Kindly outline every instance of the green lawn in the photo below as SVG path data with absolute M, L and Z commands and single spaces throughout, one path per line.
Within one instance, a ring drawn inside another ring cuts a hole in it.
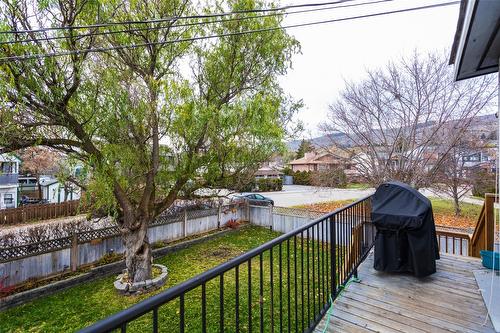
M 313 268 L 307 269 L 307 257 L 313 263 L 313 256 L 327 254 L 326 245 L 324 251 L 318 251 L 316 242 L 314 254 L 312 250 L 313 242 L 309 243 L 310 247 L 308 252 L 305 240 L 302 252 L 299 237 L 282 244 L 282 277 L 279 276 L 279 247 L 273 250 L 273 280 L 270 276 L 270 255 L 268 250 L 263 256 L 263 299 L 259 297 L 260 268 L 259 257 L 251 260 L 251 291 L 248 290 L 248 263 L 239 267 L 239 291 L 240 331 L 248 331 L 249 302 L 254 325 L 252 331 L 259 331 L 260 305 L 262 301 L 264 314 L 264 325 L 267 331 L 270 327 L 271 307 L 271 288 L 273 288 L 274 329 L 279 330 L 280 305 L 279 285 L 278 281 L 282 280 L 282 314 L 284 331 L 294 330 L 295 326 L 302 330 L 302 314 L 307 322 L 308 306 L 311 316 L 314 312 L 313 299 L 319 304 L 319 297 L 326 300 L 327 295 L 319 292 L 318 282 L 328 284 L 327 259 L 325 257 L 324 275 L 318 276 L 318 265 L 313 279 Z M 93 323 L 152 295 L 150 294 L 134 297 L 125 297 L 117 294 L 112 285 L 114 276 L 87 283 L 0 313 L 0 332 L 71 332 Z M 262 228 L 250 226 L 241 229 L 170 254 L 155 261 L 168 266 L 170 274 L 166 285 L 161 290 L 168 288 L 276 237 L 278 233 Z M 225 331 L 234 332 L 236 278 L 234 269 L 224 274 L 224 295 Z M 186 332 L 197 332 L 201 330 L 201 288 L 196 288 L 185 295 L 186 312 L 185 316 Z M 206 284 L 207 304 L 207 323 L 208 331 L 217 331 L 219 323 L 219 306 L 220 280 L 216 278 Z M 179 302 L 177 300 L 159 308 L 160 332 L 178 332 L 179 314 Z M 127 332 L 151 332 L 151 315 L 148 314 L 129 325 Z M 286 261 L 288 245 L 291 252 L 290 262 Z M 307 293 L 307 273 L 308 271 L 311 288 Z M 304 267 L 304 282 L 301 279 L 302 262 Z M 291 305 L 290 316 L 288 310 L 288 301 Z M 295 301 L 298 305 L 298 312 L 295 312 Z M 298 251 L 293 251 L 295 241 Z M 288 268 L 290 273 L 290 281 L 288 281 Z
M 345 188 L 348 189 L 367 189 L 371 187 L 369 184 L 363 183 L 348 183 Z
M 452 200 L 436 198 L 437 197 L 430 197 L 431 203 L 432 201 L 433 212 L 437 214 L 454 215 L 455 211 L 454 204 Z M 460 208 L 461 206 L 461 215 L 465 218 L 469 218 L 477 220 L 481 211 L 482 207 L 483 206 L 469 203 L 461 203 Z

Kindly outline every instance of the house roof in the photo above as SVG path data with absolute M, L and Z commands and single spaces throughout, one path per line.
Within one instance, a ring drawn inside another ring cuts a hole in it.
M 462 0 L 460 7 L 458 22 L 450 57 L 450 64 L 455 64 L 455 80 L 461 80 L 491 73 L 499 71 L 498 60 L 500 56 L 500 1 L 482 0 Z
M 5 153 L 6 154 L 0 154 L 0 162 L 16 162 L 20 163 L 21 161 L 18 157 L 13 154 L 9 154 Z
M 317 154 L 313 154 L 309 155 L 307 154 L 303 157 L 292 161 L 288 164 L 293 165 L 314 164 L 334 164 L 334 162 L 332 161 L 320 161 L 319 159 L 325 156 L 331 156 L 334 158 L 336 157 L 332 154 L 328 152 L 324 152 L 324 153 Z
M 58 180 L 53 178 L 49 179 L 44 179 L 40 180 L 40 186 L 49 186 L 53 184 L 58 183 Z
M 262 167 L 255 172 L 255 176 L 260 176 L 279 175 L 283 175 L 283 172 L 276 170 L 272 168 L 266 167 Z

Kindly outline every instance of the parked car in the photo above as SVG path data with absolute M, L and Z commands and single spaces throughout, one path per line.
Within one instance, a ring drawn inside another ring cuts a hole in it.
M 261 204 L 274 205 L 274 201 L 271 199 L 260 194 L 254 193 L 250 193 L 248 194 L 244 194 L 239 196 L 239 198 L 245 199 L 250 201 L 253 205 L 255 203 L 257 204 Z
M 48 204 L 49 202 L 45 199 L 40 199 L 32 198 L 25 196 L 24 195 L 21 199 L 20 204 L 22 206 L 26 205 L 41 204 Z

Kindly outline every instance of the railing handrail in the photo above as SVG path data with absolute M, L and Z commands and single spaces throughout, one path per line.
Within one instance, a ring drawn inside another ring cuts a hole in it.
M 475 227 L 469 246 L 469 255 L 477 257 L 481 256 L 480 255 L 480 250 L 493 250 L 494 246 L 494 234 L 494 203 L 498 201 L 499 196 L 498 194 L 486 193 L 484 201 L 481 212 Z
M 210 269 L 194 277 L 146 299 L 129 307 L 79 331 L 81 333 L 88 333 L 98 331 L 109 331 L 120 327 L 121 323 L 129 322 L 176 298 L 193 289 L 200 286 L 205 282 L 209 281 L 226 272 L 246 262 L 272 248 L 286 241 L 316 225 L 368 199 L 373 195 L 369 195 L 354 202 L 344 207 L 339 208 L 316 219 L 304 225 L 277 237 L 228 261 Z

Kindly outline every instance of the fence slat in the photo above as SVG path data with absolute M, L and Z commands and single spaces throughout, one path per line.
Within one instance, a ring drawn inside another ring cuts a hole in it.
M 16 208 L 0 209 L 0 225 L 6 225 L 21 224 L 38 220 L 50 219 L 55 218 L 70 216 L 77 214 L 80 203 L 79 199 L 77 200 L 59 203 L 45 204 L 23 206 Z

